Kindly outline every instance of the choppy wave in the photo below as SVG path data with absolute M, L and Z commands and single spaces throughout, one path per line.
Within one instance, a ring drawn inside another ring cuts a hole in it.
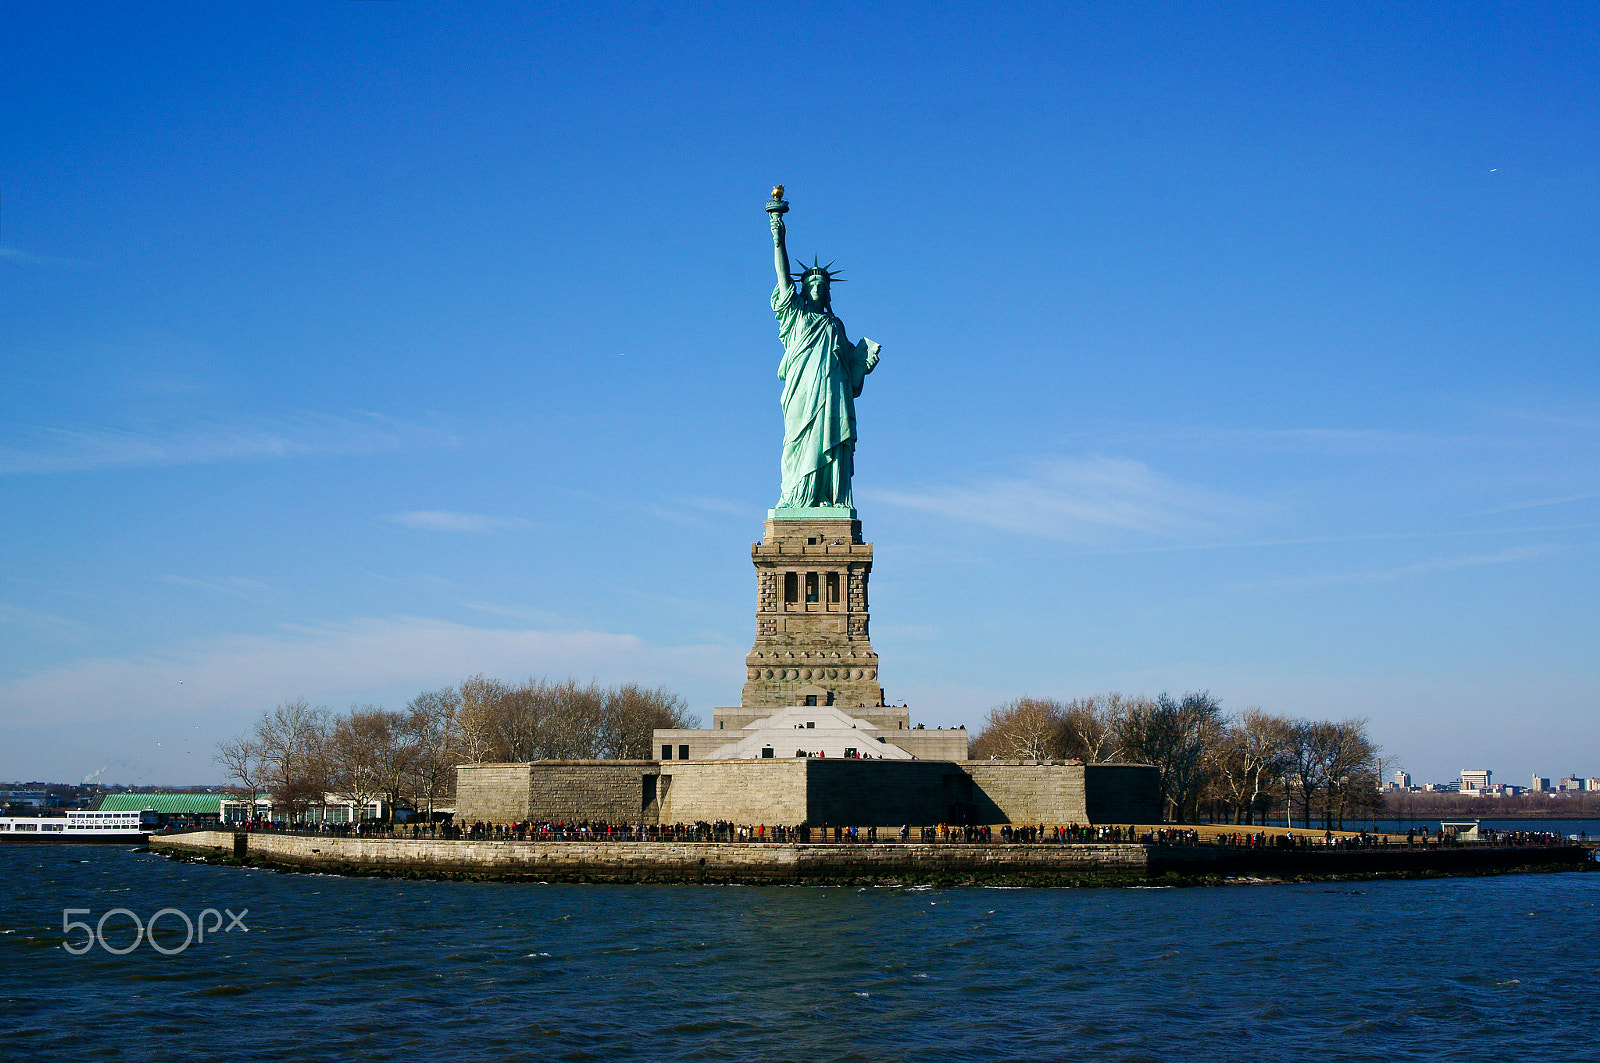
M 842 1060 L 1151 1059 L 1394 1060 L 1555 1055 L 1587 1041 L 1598 1014 L 1586 978 L 1600 921 L 1600 873 L 1230 889 L 853 889 L 606 886 L 414 882 L 264 873 L 167 861 L 143 852 L 0 850 L 0 959 L 8 976 L 0 995 L 0 1041 L 10 1058 L 72 1061 L 104 1055 L 126 1059 L 515 1060 Z M 171 957 L 142 946 L 125 956 L 67 953 L 61 928 L 63 908 L 136 912 L 248 909 L 248 932 L 216 933 Z

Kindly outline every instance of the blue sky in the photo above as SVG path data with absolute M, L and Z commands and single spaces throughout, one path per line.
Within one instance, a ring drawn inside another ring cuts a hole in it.
M 747 551 L 777 494 L 781 426 L 766 194 L 788 186 L 790 250 L 845 267 L 835 304 L 847 328 L 885 345 L 859 404 L 856 500 L 875 553 L 872 633 L 888 695 L 930 724 L 977 726 L 988 707 L 1017 696 L 1210 690 L 1229 708 L 1370 721 L 1387 757 L 1425 780 L 1490 766 L 1498 779 L 1600 773 L 1600 141 L 1600 13 L 1591 5 L 804 5 L 4 5 L 0 27 L 0 777 L 179 783 L 216 780 L 213 746 L 283 699 L 390 705 L 477 672 L 666 684 L 702 713 L 737 700 L 753 629 L 754 582 Z

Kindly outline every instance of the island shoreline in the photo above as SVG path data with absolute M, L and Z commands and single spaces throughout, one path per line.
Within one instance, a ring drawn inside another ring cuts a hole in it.
M 175 858 L 210 863 L 351 876 L 464 881 L 778 885 L 894 885 L 1084 887 L 1185 886 L 1342 880 L 1409 879 L 1588 870 L 1595 867 L 1591 850 L 1578 846 L 1479 847 L 1330 849 L 1246 848 L 1208 845 L 959 843 L 955 842 L 806 843 L 491 841 L 348 837 L 257 832 L 199 831 L 152 838 L 150 851 Z

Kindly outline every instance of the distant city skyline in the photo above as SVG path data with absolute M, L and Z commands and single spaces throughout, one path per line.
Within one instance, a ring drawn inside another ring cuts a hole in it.
M 1381 781 L 1385 791 L 1405 790 L 1431 792 L 1449 791 L 1490 796 L 1518 796 L 1529 793 L 1546 793 L 1551 794 L 1600 792 L 1600 775 L 1583 775 L 1576 772 L 1554 777 L 1536 772 L 1523 783 L 1508 782 L 1503 778 L 1495 782 L 1493 768 L 1463 768 L 1455 779 L 1434 779 L 1417 783 L 1411 772 L 1395 770 Z
M 727 4 L 655 9 L 397 5 L 180 5 L 11 5 L 0 45 L 0 493 L 0 777 L 180 784 L 219 780 L 213 749 L 281 701 L 390 706 L 477 673 L 667 685 L 703 717 L 739 700 L 756 599 L 749 549 L 778 494 L 780 419 L 767 192 L 787 185 L 789 249 L 846 269 L 834 301 L 852 333 L 884 344 L 860 413 L 854 496 L 874 552 L 872 636 L 887 696 L 933 726 L 980 727 L 986 710 L 1017 697 L 1210 691 L 1224 706 L 1315 719 L 1367 717 L 1385 768 L 1436 781 L 1493 759 L 1497 778 L 1529 779 L 1561 751 L 1600 751 L 1600 307 L 1595 234 L 1600 217 L 1600 10 L 1586 5 L 1373 7 L 1052 5 L 918 11 L 867 4 L 827 8 L 813 34 L 803 16 Z

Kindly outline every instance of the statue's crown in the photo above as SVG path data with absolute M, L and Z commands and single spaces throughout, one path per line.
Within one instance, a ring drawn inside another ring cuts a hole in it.
M 802 271 L 796 275 L 799 280 L 803 280 L 808 277 L 821 275 L 831 283 L 836 282 L 844 282 L 832 268 L 834 260 L 825 265 L 817 265 L 818 257 L 814 256 L 813 264 L 809 267 L 805 267 L 803 262 L 796 262 L 797 266 L 801 267 Z

